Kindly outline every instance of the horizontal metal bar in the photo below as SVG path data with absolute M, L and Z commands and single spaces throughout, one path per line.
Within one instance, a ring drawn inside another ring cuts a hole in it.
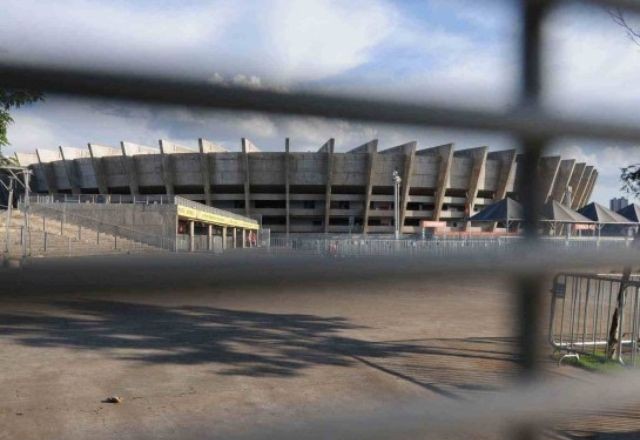
M 585 347 L 604 346 L 608 345 L 608 341 L 589 341 L 581 342 L 577 341 L 573 342 L 564 342 L 560 343 L 560 342 L 554 344 L 554 347 L 560 348 L 571 347 Z M 624 345 L 631 345 L 634 341 L 630 339 L 625 339 L 620 342 Z
M 37 89 L 49 93 L 55 93 L 188 106 L 203 108 L 265 112 L 393 123 L 500 132 L 508 132 L 522 136 L 555 138 L 560 137 L 573 137 L 616 140 L 634 142 L 640 141 L 640 126 L 611 124 L 595 120 L 569 119 L 546 113 L 538 108 L 520 107 L 501 112 L 495 111 L 470 110 L 444 106 L 379 99 L 370 99 L 304 92 L 290 93 L 211 84 L 204 81 L 75 69 L 56 68 L 0 63 L 0 84 L 9 87 Z

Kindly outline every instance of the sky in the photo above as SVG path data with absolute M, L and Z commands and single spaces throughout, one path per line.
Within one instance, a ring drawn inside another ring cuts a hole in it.
M 302 90 L 445 104 L 465 108 L 508 109 L 517 102 L 518 48 L 519 29 L 516 2 L 507 0 L 293 0 L 137 0 L 60 0 L 54 3 L 37 0 L 3 0 L 0 22 L 0 57 L 9 60 L 194 78 L 218 83 L 291 91 Z M 123 140 L 155 146 L 160 138 L 195 147 L 200 136 L 239 151 L 241 137 L 249 138 L 264 151 L 283 151 L 285 137 L 291 138 L 293 151 L 314 151 L 332 136 L 338 151 L 345 151 L 376 137 L 381 149 L 416 139 L 420 148 L 454 142 L 457 149 L 487 145 L 493 150 L 517 147 L 516 141 L 504 135 L 304 117 L 286 117 L 247 113 L 209 112 L 182 107 L 162 107 L 105 100 L 90 100 L 50 95 L 45 101 L 16 110 L 8 133 L 11 144 L 6 153 L 64 146 L 84 148 L 88 142 L 117 146 Z M 634 43 L 604 9 L 574 5 L 553 11 L 545 26 L 544 92 L 543 104 L 548 111 L 564 116 L 604 118 L 631 123 L 639 123 L 640 85 L 640 46 Z M 592 199 L 608 205 L 609 198 L 620 195 L 619 168 L 640 160 L 640 146 L 566 138 L 552 145 L 550 152 L 596 165 L 600 176 Z M 629 23 L 640 25 L 640 19 L 628 17 Z

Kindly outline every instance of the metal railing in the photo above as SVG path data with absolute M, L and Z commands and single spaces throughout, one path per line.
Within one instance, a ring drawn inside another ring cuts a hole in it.
M 446 106 L 306 93 L 284 92 L 227 85 L 217 85 L 210 82 L 112 72 L 100 72 L 29 64 L 19 65 L 5 61 L 0 64 L 0 82 L 3 86 L 41 90 L 45 92 L 188 106 L 192 108 L 238 110 L 327 117 L 385 123 L 393 123 L 506 133 L 518 140 L 523 148 L 521 197 L 524 210 L 525 242 L 532 245 L 526 269 L 517 272 L 517 287 L 514 292 L 518 355 L 522 382 L 531 385 L 528 392 L 516 389 L 492 400 L 482 421 L 510 418 L 516 425 L 512 438 L 530 439 L 536 436 L 539 421 L 550 419 L 549 413 L 558 411 L 561 403 L 565 406 L 585 401 L 584 387 L 565 383 L 560 389 L 554 384 L 554 399 L 545 403 L 546 411 L 526 412 L 528 403 L 542 385 L 535 383 L 540 367 L 541 345 L 538 338 L 543 312 L 541 272 L 548 268 L 547 248 L 538 245 L 537 223 L 540 218 L 540 205 L 537 196 L 541 187 L 537 169 L 540 157 L 551 142 L 562 137 L 625 141 L 635 146 L 640 140 L 640 127 L 596 120 L 569 118 L 547 112 L 540 103 L 543 81 L 543 30 L 546 18 L 553 7 L 571 0 L 520 0 L 521 34 L 519 72 L 520 99 L 518 105 L 503 111 L 483 110 L 467 110 Z M 385 418 L 385 429 L 396 427 L 399 432 L 410 422 L 424 427 L 425 414 L 431 414 L 431 427 L 438 422 L 460 427 L 468 420 L 477 420 L 479 408 L 470 406 L 454 411 L 446 405 L 438 407 L 434 404 L 420 412 L 415 405 L 408 405 L 401 414 L 394 407 L 387 410 L 395 417 Z M 606 390 L 599 401 L 618 404 L 638 399 L 639 382 L 626 377 L 620 380 L 601 378 L 599 383 L 589 389 Z M 371 432 L 380 415 L 375 419 L 358 414 L 341 414 L 343 421 L 350 420 L 351 433 Z M 638 256 L 626 255 L 615 260 L 615 254 L 608 253 L 605 260 L 599 257 L 580 261 L 595 268 L 610 263 L 634 265 Z M 619 7 L 629 11 L 640 12 L 640 2 L 633 0 L 585 0 L 584 3 L 608 7 Z M 311 429 L 304 432 L 307 438 L 325 438 L 326 429 Z M 473 266 L 469 261 L 459 261 L 456 270 Z M 287 433 L 283 426 L 281 438 L 300 438 Z M 578 259 L 580 253 L 571 253 L 568 258 Z M 493 267 L 498 271 L 504 271 L 506 267 Z M 614 395 L 616 399 L 607 399 L 607 395 Z
M 104 195 L 100 194 L 34 194 L 29 196 L 30 203 L 35 204 L 69 203 L 82 204 L 86 203 L 91 204 L 135 204 L 152 205 L 156 204 L 165 205 L 173 205 L 174 201 L 173 196 L 163 195 L 140 195 L 118 194 L 108 194 Z
M 567 357 L 577 357 L 581 354 L 594 356 L 601 360 L 605 360 L 611 357 L 623 364 L 636 365 L 640 323 L 639 306 L 640 281 L 635 277 L 628 281 L 623 281 L 621 276 L 561 273 L 554 278 L 551 294 L 549 333 L 549 341 L 554 349 L 563 354 L 560 361 Z M 614 331 L 615 340 L 619 341 L 616 347 L 610 347 L 612 320 L 617 319 L 617 327 Z
M 90 238 L 98 244 L 102 241 L 112 240 L 115 248 L 120 240 L 120 247 L 126 242 L 137 243 L 141 246 L 152 247 L 164 250 L 175 250 L 175 240 L 171 237 L 140 231 L 103 221 L 67 210 L 64 204 L 32 204 L 25 206 L 21 201 L 19 208 L 27 218 L 32 214 L 39 216 L 44 223 L 43 230 L 47 228 L 47 222 L 55 222 L 59 227 L 59 234 L 64 236 L 65 228 L 77 229 L 77 240 L 81 241 L 83 237 Z
M 67 235 L 61 235 L 49 231 L 21 226 L 9 226 L 8 246 L 5 233 L 0 238 L 0 244 L 5 255 L 9 257 L 60 256 L 95 255 L 114 253 L 149 251 L 159 250 L 144 243 L 121 238 L 116 235 L 102 234 L 97 234 L 93 231 L 84 231 L 87 235 L 94 234 L 95 242 L 91 242 Z
M 437 237 L 426 239 L 407 238 L 400 240 L 389 238 L 370 238 L 366 237 L 354 238 L 337 237 L 327 238 L 299 238 L 271 237 L 270 247 L 273 254 L 293 253 L 301 253 L 330 256 L 368 257 L 373 256 L 412 256 L 453 257 L 457 255 L 474 255 L 485 256 L 488 251 L 494 255 L 499 251 L 508 252 L 521 251 L 525 240 L 521 237 Z M 611 250 L 628 248 L 633 241 L 622 238 L 587 238 L 541 237 L 540 243 L 549 252 L 559 254 L 578 250 L 597 251 L 601 249 Z
M 178 234 L 176 238 L 176 251 L 181 252 L 186 252 L 190 251 L 197 252 L 201 252 L 222 253 L 225 248 L 229 248 L 231 242 L 231 238 L 227 237 L 226 247 L 223 247 L 223 238 L 220 236 L 212 236 L 210 240 L 207 235 L 197 235 L 193 237 L 193 249 L 191 249 L 191 241 L 188 234 Z
M 190 200 L 184 197 L 173 195 L 122 195 L 118 194 L 110 195 L 84 194 L 71 195 L 67 194 L 61 194 L 39 195 L 37 194 L 29 196 L 30 204 L 46 205 L 67 203 L 72 204 L 127 204 L 150 205 L 179 205 L 189 207 L 201 211 L 226 217 L 258 224 L 256 220 L 245 216 Z

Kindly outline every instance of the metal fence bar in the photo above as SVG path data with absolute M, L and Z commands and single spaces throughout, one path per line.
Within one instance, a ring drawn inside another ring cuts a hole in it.
M 538 103 L 542 86 L 541 61 L 541 37 L 544 18 L 550 7 L 561 0 L 521 0 L 523 30 L 521 49 L 521 98 L 517 108 L 506 111 L 466 110 L 444 106 L 304 93 L 287 93 L 213 85 L 206 82 L 81 70 L 14 65 L 0 62 L 0 81 L 4 86 L 37 89 L 49 92 L 194 106 L 198 107 L 318 116 L 395 123 L 495 131 L 516 134 L 525 150 L 523 175 L 525 184 L 521 194 L 524 203 L 526 243 L 530 245 L 538 242 L 537 231 L 539 209 L 535 194 L 538 187 L 537 164 L 550 139 L 563 136 L 640 142 L 640 127 L 589 120 L 567 119 L 545 113 Z M 537 340 L 541 308 L 541 277 L 536 273 L 520 274 L 516 294 L 517 303 L 518 341 L 522 378 L 526 381 L 536 377 L 540 347 Z M 572 280 L 570 340 L 562 342 L 561 347 L 584 348 L 587 342 L 588 303 L 593 282 L 589 279 L 586 285 L 584 312 L 581 319 L 581 299 L 583 295 L 583 281 Z M 631 322 L 632 356 L 635 361 L 637 345 L 638 289 L 635 285 L 636 297 L 626 319 L 623 307 L 620 314 L 619 333 L 619 357 L 622 353 L 625 320 Z M 389 255 L 399 252 L 415 254 L 418 245 L 396 242 L 392 243 L 376 242 L 373 246 L 376 252 Z M 640 12 L 640 4 L 631 0 L 587 0 L 590 4 L 623 8 Z M 520 439 L 533 439 L 538 431 L 536 426 L 522 422 L 517 432 Z M 346 242 L 339 242 L 335 244 L 336 252 L 355 254 L 362 252 L 363 248 L 348 248 Z M 315 241 L 315 252 L 334 252 L 330 241 Z M 481 249 L 487 242 L 464 241 L 466 249 Z M 607 329 L 612 305 L 613 280 L 610 284 Z M 582 343 L 575 342 L 582 322 Z M 595 324 L 592 345 L 599 343 Z M 564 321 L 565 290 L 561 315 Z M 572 277 L 566 276 L 565 289 Z M 23 237 L 22 244 L 29 238 Z

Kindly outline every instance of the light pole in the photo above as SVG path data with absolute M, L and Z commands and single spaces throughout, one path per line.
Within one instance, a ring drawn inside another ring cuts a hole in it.
M 573 203 L 572 188 L 571 186 L 567 186 L 567 188 L 565 194 L 565 205 L 570 208 L 571 208 Z M 566 238 L 568 241 L 571 237 L 571 233 L 572 223 L 571 225 L 570 223 L 565 225 L 566 229 Z
M 400 193 L 399 195 L 400 189 L 401 179 L 397 170 L 394 170 L 392 175 L 394 184 L 394 217 L 395 235 L 395 239 L 398 240 L 400 235 L 400 205 L 399 201 Z
M 8 197 L 6 217 L 5 234 L 5 252 L 7 255 L 9 251 L 10 233 L 10 226 L 12 214 L 13 194 L 13 176 L 9 177 L 8 193 Z

